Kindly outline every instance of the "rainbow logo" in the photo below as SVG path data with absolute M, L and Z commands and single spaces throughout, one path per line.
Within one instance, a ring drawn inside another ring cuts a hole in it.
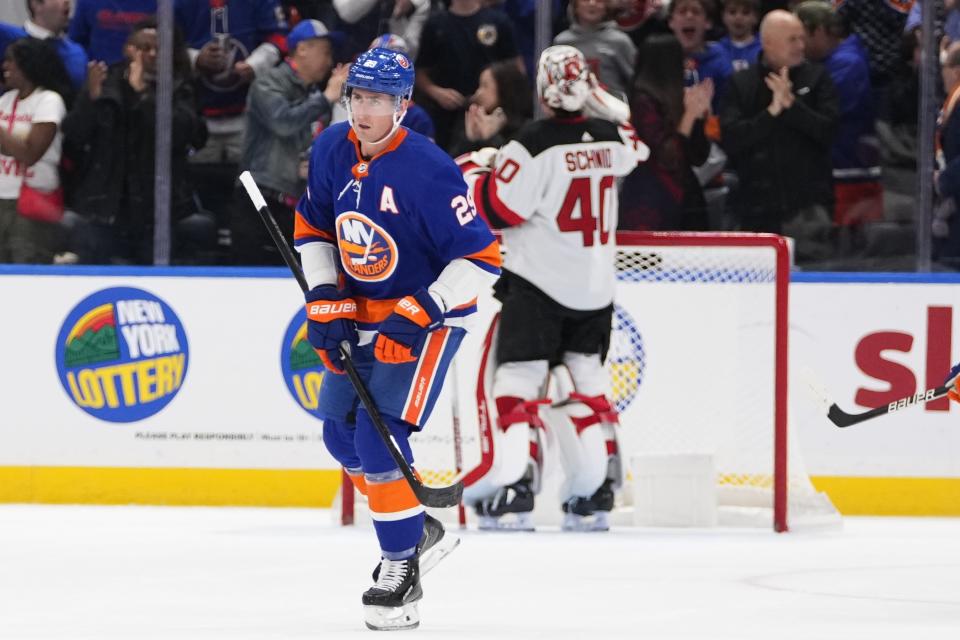
M 305 411 L 314 417 L 320 419 L 318 412 L 319 395 L 325 373 L 325 369 L 315 351 L 307 339 L 307 325 L 305 309 L 302 305 L 288 326 L 284 336 L 281 348 L 281 368 L 285 383 L 295 402 Z
M 156 414 L 168 404 L 182 387 L 188 365 L 188 343 L 182 323 L 167 303 L 147 291 L 126 286 L 101 290 L 80 301 L 70 312 L 62 325 L 56 342 L 55 357 L 59 377 L 65 391 L 73 403 L 92 416 L 105 421 L 124 423 L 135 422 Z

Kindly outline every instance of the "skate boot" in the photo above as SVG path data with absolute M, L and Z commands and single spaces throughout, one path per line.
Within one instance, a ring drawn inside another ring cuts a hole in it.
M 564 516 L 562 527 L 563 531 L 609 531 L 609 512 L 613 509 L 614 495 L 611 481 L 606 479 L 601 486 L 590 498 L 576 497 L 570 499 L 562 505 Z
M 479 530 L 502 530 L 531 531 L 535 529 L 532 518 L 532 513 L 534 506 L 534 494 L 529 483 L 525 479 L 513 484 L 499 489 L 493 497 L 479 502 L 475 506 L 479 521 Z
M 418 545 L 419 565 L 420 577 L 424 576 L 459 545 L 460 541 L 459 537 L 453 535 L 447 536 L 443 524 L 437 519 L 425 513 L 424 530 Z M 380 564 L 373 570 L 372 577 L 375 582 L 379 579 Z
M 376 583 L 362 595 L 362 600 L 366 627 L 373 630 L 402 630 L 418 628 L 420 620 L 417 603 L 422 597 L 418 557 L 415 555 L 408 559 L 395 561 L 384 558 L 381 562 Z

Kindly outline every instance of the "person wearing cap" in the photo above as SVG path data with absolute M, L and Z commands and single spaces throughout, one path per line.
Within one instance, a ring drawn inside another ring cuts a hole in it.
M 241 170 L 249 170 L 257 181 L 276 216 L 281 229 L 289 236 L 293 234 L 294 206 L 305 185 L 305 174 L 301 172 L 302 160 L 317 132 L 329 124 L 333 105 L 338 101 L 348 68 L 344 65 L 333 66 L 339 37 L 318 20 L 304 20 L 297 24 L 287 36 L 288 57 L 285 62 L 258 75 L 248 94 L 245 133 L 242 146 Z M 238 182 L 235 195 L 237 205 L 231 221 L 234 261 L 238 264 L 282 264 L 282 260 Z
M 334 124 L 320 134 L 311 150 L 307 188 L 296 209 L 294 239 L 309 288 L 305 296 L 308 338 L 326 370 L 316 408 L 323 421 L 323 441 L 333 457 L 343 466 L 357 488 L 367 496 L 379 546 L 374 585 L 362 595 L 366 626 L 381 630 L 415 628 L 419 623 L 420 578 L 438 559 L 453 536 L 444 536 L 442 524 L 428 516 L 387 447 L 366 407 L 360 406 L 352 383 L 344 373 L 343 342 L 350 346 L 350 357 L 375 402 L 384 424 L 408 464 L 413 463 L 410 435 L 424 428 L 439 396 L 448 367 L 465 334 L 465 322 L 477 312 L 476 297 L 499 277 L 500 253 L 496 239 L 479 216 L 457 164 L 429 139 L 401 126 L 414 87 L 414 65 L 406 55 L 381 47 L 362 53 L 350 68 L 343 93 L 349 122 Z

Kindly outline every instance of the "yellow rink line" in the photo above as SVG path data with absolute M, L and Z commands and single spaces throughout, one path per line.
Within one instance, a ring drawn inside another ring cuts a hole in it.
M 219 505 L 254 506 L 329 507 L 339 487 L 341 473 L 337 470 L 288 470 L 176 468 L 74 467 L 47 466 L 43 467 L 0 466 L 0 503 L 94 504 Z M 847 515 L 899 515 L 960 516 L 960 478 L 864 477 L 816 476 L 812 478 L 815 488 L 826 493 L 841 513 Z
M 811 478 L 815 487 L 828 495 L 837 509 L 844 515 L 919 516 L 960 516 L 960 478 L 884 477 L 855 477 L 817 476 Z
M 0 502 L 63 504 L 101 504 L 274 506 L 281 507 L 329 507 L 339 487 L 340 470 L 289 470 L 178 468 L 74 467 L 45 466 L 41 467 L 0 466 Z

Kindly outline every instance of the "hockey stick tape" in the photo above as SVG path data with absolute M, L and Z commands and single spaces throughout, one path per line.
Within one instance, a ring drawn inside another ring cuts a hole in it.
M 239 177 L 240 182 L 242 183 L 249 197 L 257 210 L 259 210 L 267 207 L 267 204 L 262 194 L 249 171 L 244 171 Z

